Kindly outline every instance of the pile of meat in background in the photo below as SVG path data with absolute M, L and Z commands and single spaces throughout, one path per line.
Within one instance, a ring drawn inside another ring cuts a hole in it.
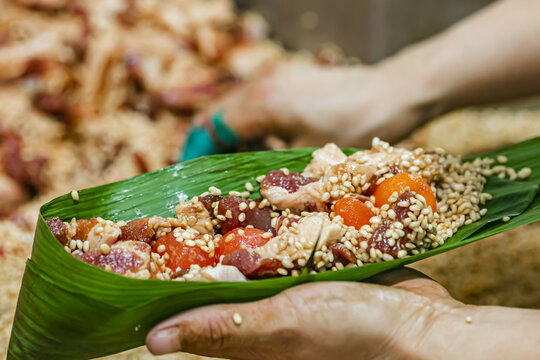
M 287 53 L 280 44 L 268 39 L 268 25 L 257 13 L 238 14 L 231 0 L 103 0 L 81 1 L 57 0 L 0 0 L 0 200 L 0 216 L 7 217 L 28 228 L 34 225 L 38 205 L 55 196 L 76 189 L 118 180 L 166 166 L 178 160 L 186 131 L 194 113 L 235 85 L 254 76 L 269 63 L 280 61 L 328 61 L 303 53 Z

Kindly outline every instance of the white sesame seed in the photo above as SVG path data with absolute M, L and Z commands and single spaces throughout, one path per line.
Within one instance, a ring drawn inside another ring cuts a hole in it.
M 469 316 L 467 316 L 465 320 L 465 321 L 467 324 L 471 324 L 472 322 L 472 318 Z
M 288 275 L 288 273 L 286 269 L 282 268 L 278 268 L 277 271 L 277 273 L 284 276 Z
M 246 210 L 248 206 L 248 204 L 244 202 L 243 202 L 239 204 L 239 210 L 242 211 Z
M 246 182 L 245 187 L 247 191 L 252 192 L 254 191 L 254 187 L 250 182 Z
M 239 214 L 238 219 L 238 220 L 242 222 L 245 221 L 246 217 L 245 212 L 244 214 L 243 212 Z
M 288 259 L 283 259 L 282 262 L 283 266 L 286 268 L 292 269 L 294 266 L 292 262 Z
M 519 178 L 524 179 L 528 177 L 532 172 L 533 171 L 529 168 L 528 167 L 520 169 L 517 175 Z
M 235 236 L 234 232 L 233 234 L 232 232 L 231 234 L 225 237 L 224 240 L 227 243 L 233 240 L 234 240 Z
M 321 198 L 322 201 L 325 202 L 329 200 L 330 198 L 330 194 L 329 192 L 325 192 L 325 194 L 324 192 Z
M 497 161 L 500 163 L 506 163 L 508 161 L 507 157 L 503 155 L 499 155 L 498 157 L 497 155 Z
M 509 222 L 510 221 L 510 217 L 508 216 L 506 216 L 502 218 L 502 221 L 505 222 Z
M 384 261 L 389 261 L 394 260 L 394 257 L 392 255 L 384 253 L 382 257 Z
M 158 246 L 157 251 L 159 253 L 163 253 L 166 249 L 165 245 L 162 244 Z
M 89 241 L 84 241 L 83 244 L 83 252 L 88 252 L 89 250 Z
M 245 235 L 245 231 L 242 229 L 238 229 L 237 231 L 238 235 L 243 236 Z
M 110 246 L 108 244 L 104 243 L 100 245 L 100 250 L 102 254 L 106 255 L 110 253 Z
M 239 313 L 235 312 L 233 315 L 233 321 L 235 325 L 239 326 L 242 322 L 242 317 Z
M 71 196 L 74 201 L 79 201 L 79 194 L 77 190 L 72 190 L 71 192 Z

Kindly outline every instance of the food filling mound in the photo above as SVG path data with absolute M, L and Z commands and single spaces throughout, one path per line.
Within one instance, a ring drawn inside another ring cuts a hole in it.
M 516 171 L 487 158 L 466 162 L 440 149 L 425 151 L 420 148 L 411 151 L 393 147 L 375 137 L 371 149 L 347 156 L 334 144 L 329 144 L 314 152 L 312 160 L 301 174 L 283 168 L 258 177 L 261 198 L 253 199 L 254 186 L 249 182 L 245 184 L 246 191 L 223 194 L 217 187 L 210 187 L 208 191 L 187 201 L 181 199 L 172 218 L 154 217 L 115 222 L 99 218 L 73 219 L 68 223 L 56 217 L 45 220 L 51 231 L 69 253 L 83 261 L 109 271 L 135 278 L 186 281 L 240 281 L 278 276 L 297 276 L 302 272 L 317 273 L 412 256 L 440 246 L 461 227 L 479 220 L 488 210 L 481 208 L 492 195 L 483 192 L 487 176 Z M 518 173 L 528 176 L 527 168 Z

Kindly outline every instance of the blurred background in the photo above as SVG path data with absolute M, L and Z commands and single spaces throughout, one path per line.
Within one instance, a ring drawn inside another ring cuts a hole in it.
M 272 0 L 166 0 L 103 0 L 81 1 L 57 0 L 0 0 L 0 289 L 0 354 L 4 356 L 26 257 L 30 256 L 34 227 L 40 205 L 56 196 L 78 189 L 127 178 L 174 163 L 180 155 L 186 132 L 194 114 L 241 82 L 254 78 L 268 64 L 287 61 L 314 63 L 327 66 L 374 63 L 398 51 L 405 46 L 433 35 L 491 2 L 486 0 L 376 0 Z M 533 224 L 418 263 L 414 265 L 446 286 L 455 297 L 464 302 L 540 308 L 540 244 L 535 236 L 540 230 L 539 224 Z M 506 104 L 494 104 L 490 107 L 462 109 L 443 116 L 418 129 L 400 145 L 408 147 L 442 147 L 459 154 L 472 154 L 540 135 L 540 102 L 533 98 Z M 143 359 L 152 358 L 145 349 L 136 349 L 110 358 Z M 261 138 L 261 147 L 271 147 L 282 143 Z
M 288 49 L 308 49 L 312 51 L 319 51 L 321 44 L 330 43 L 337 45 L 348 55 L 357 57 L 364 63 L 373 63 L 393 54 L 408 44 L 422 40 L 442 30 L 457 21 L 494 1 L 492 0 L 457 0 L 441 1 L 419 0 L 379 0 L 375 1 L 365 0 L 335 0 L 330 2 L 322 0 L 275 0 L 271 1 L 257 0 L 237 0 L 238 7 L 243 10 L 255 9 L 270 23 L 273 36 L 281 41 Z

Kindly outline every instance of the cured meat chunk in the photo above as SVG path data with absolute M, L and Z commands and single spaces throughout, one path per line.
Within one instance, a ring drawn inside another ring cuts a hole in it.
M 261 258 L 260 255 L 252 250 L 241 249 L 226 255 L 225 256 L 222 262 L 223 265 L 230 265 L 235 267 L 245 276 L 252 279 L 268 277 L 276 274 L 278 269 L 282 266 L 281 262 L 276 259 Z
M 81 260 L 104 269 L 120 274 L 129 275 L 134 277 L 149 278 L 150 274 L 148 270 L 150 259 L 150 247 L 148 244 L 136 241 L 122 241 L 112 245 L 108 254 L 104 254 L 99 250 L 95 250 L 84 253 L 73 254 Z
M 129 222 L 125 225 L 121 227 L 121 233 L 118 239 L 120 241 L 128 240 L 132 240 L 144 242 L 148 243 L 154 239 L 155 234 L 153 229 L 149 225 L 149 218 L 144 218 L 142 219 L 136 219 Z
M 54 217 L 52 218 L 44 220 L 47 224 L 52 233 L 56 238 L 58 240 L 64 245 L 66 245 L 69 240 L 68 238 L 67 231 L 67 227 L 65 223 L 58 217 Z
M 222 233 L 224 234 L 236 228 L 252 225 L 254 228 L 266 231 L 273 230 L 271 223 L 271 208 L 267 207 L 259 208 L 260 201 L 250 200 L 235 196 L 227 196 L 219 201 L 218 208 L 218 214 L 224 217 L 221 218 Z M 251 202 L 255 202 L 255 206 L 250 206 Z

